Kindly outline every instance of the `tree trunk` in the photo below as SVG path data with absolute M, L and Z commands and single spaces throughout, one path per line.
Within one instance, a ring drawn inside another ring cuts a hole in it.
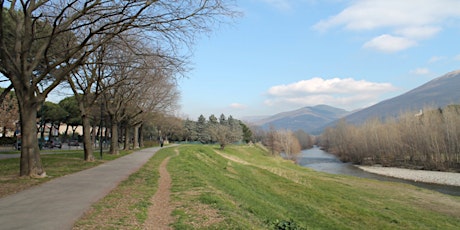
M 119 154 L 118 137 L 118 129 L 117 125 L 118 125 L 115 121 L 114 123 L 112 118 L 111 133 L 112 131 L 111 141 L 110 150 L 110 154 L 118 155 Z
M 58 122 L 57 125 L 56 123 L 54 127 L 57 133 L 57 137 L 60 137 L 60 133 L 59 132 L 61 124 L 61 122 Z
M 143 127 L 145 125 L 141 124 L 139 128 L 139 144 L 141 148 L 144 147 L 145 147 L 144 144 L 144 136 L 143 131 L 142 133 Z
M 104 133 L 104 138 L 105 146 L 103 147 L 108 148 L 108 142 L 109 132 L 110 128 L 106 127 Z
M 91 131 L 91 127 L 89 117 L 85 115 L 82 115 L 83 131 L 83 138 L 84 156 L 84 160 L 87 161 L 94 161 L 95 159 L 93 152 L 93 148 L 91 138 L 91 134 L 90 136 Z
M 46 122 L 42 120 L 42 119 L 41 117 L 39 128 L 40 126 L 40 144 L 43 145 L 44 145 L 45 132 L 46 126 Z
M 79 127 L 77 126 L 72 126 L 72 137 L 75 137 L 76 129 Z
M 38 145 L 37 130 L 36 122 L 37 118 L 37 110 L 39 103 L 35 102 L 31 102 L 26 99 L 18 97 L 20 107 L 21 129 L 22 133 L 21 146 L 20 169 L 20 176 L 27 176 L 40 178 L 46 176 L 46 173 L 42 165 L 40 154 L 40 150 Z
M 130 144 L 130 139 L 129 126 L 127 125 L 125 125 L 124 130 L 125 141 L 124 142 L 124 150 L 129 150 Z
M 140 148 L 139 145 L 139 129 L 140 125 L 136 125 L 134 126 L 133 141 L 133 147 L 134 149 L 138 149 Z
M 66 124 L 66 127 L 64 136 L 67 138 L 68 136 L 69 124 Z
M 95 149 L 96 145 L 96 126 L 94 125 L 91 126 L 90 136 L 91 142 L 90 142 Z
M 53 122 L 50 122 L 50 126 L 48 136 L 48 141 L 51 141 L 53 138 L 52 139 L 53 135 L 54 126 Z

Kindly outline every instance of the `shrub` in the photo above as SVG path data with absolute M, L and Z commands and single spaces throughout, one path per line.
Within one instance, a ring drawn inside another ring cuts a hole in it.
M 15 144 L 17 140 L 16 137 L 0 137 L 0 145 L 11 145 Z
M 297 224 L 293 219 L 285 220 L 280 220 L 276 219 L 276 220 L 270 222 L 270 228 L 276 230 L 304 230 L 307 229 Z

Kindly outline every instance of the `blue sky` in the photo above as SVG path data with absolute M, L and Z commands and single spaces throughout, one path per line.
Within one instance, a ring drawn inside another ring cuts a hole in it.
M 202 37 L 195 46 L 192 61 L 192 69 L 185 78 L 178 81 L 181 95 L 179 116 L 195 119 L 201 114 L 205 116 L 225 114 L 241 119 L 247 116 L 270 115 L 303 107 L 325 104 L 349 110 L 366 107 L 381 101 L 404 93 L 448 72 L 460 69 L 460 0 L 239 0 L 236 6 L 244 15 L 236 19 L 235 24 L 219 26 L 207 37 Z

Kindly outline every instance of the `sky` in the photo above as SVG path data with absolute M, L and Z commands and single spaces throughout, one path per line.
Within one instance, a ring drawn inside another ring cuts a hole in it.
M 222 114 L 240 119 L 252 116 L 265 116 L 298 109 L 303 107 L 324 104 L 351 111 L 369 106 L 404 93 L 449 72 L 460 69 L 460 0 L 237 0 L 236 4 L 238 9 L 243 14 L 232 23 L 221 25 L 210 34 L 202 37 L 195 44 L 191 61 L 192 70 L 179 80 L 179 89 L 181 93 L 179 116 L 195 120 L 201 115 L 208 117 L 213 114 L 217 116 Z

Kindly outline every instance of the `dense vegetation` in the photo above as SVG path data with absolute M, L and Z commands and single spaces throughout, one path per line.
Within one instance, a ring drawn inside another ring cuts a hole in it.
M 208 120 L 201 114 L 196 122 L 191 120 L 185 120 L 183 124 L 183 140 L 186 141 L 205 143 L 219 143 L 222 149 L 228 144 L 231 143 L 241 141 L 249 142 L 252 134 L 248 127 L 241 121 L 233 118 L 231 115 L 227 118 L 224 114 L 220 114 L 219 120 L 215 115 L 211 115 Z
M 172 177 L 172 202 L 175 221 L 171 226 L 175 229 L 458 229 L 460 225 L 460 198 L 445 195 L 403 184 L 321 173 L 294 164 L 278 157 L 271 157 L 269 152 L 256 146 L 229 146 L 221 151 L 217 145 L 183 145 L 176 147 L 162 149 L 141 169 L 100 202 L 76 224 L 76 229 L 140 229 L 147 217 L 147 211 L 150 201 L 158 186 L 158 167 L 166 157 L 172 156 L 167 167 Z
M 339 156 L 342 161 L 349 161 L 359 164 L 381 164 L 385 166 L 407 167 L 431 170 L 454 171 L 460 172 L 460 106 L 451 105 L 443 109 L 438 109 L 426 110 L 418 114 L 410 113 L 403 114 L 397 119 L 387 120 L 385 123 L 377 119 L 370 120 L 359 126 L 348 124 L 342 119 L 335 127 L 327 129 L 323 134 L 321 138 L 321 144 L 326 150 Z

